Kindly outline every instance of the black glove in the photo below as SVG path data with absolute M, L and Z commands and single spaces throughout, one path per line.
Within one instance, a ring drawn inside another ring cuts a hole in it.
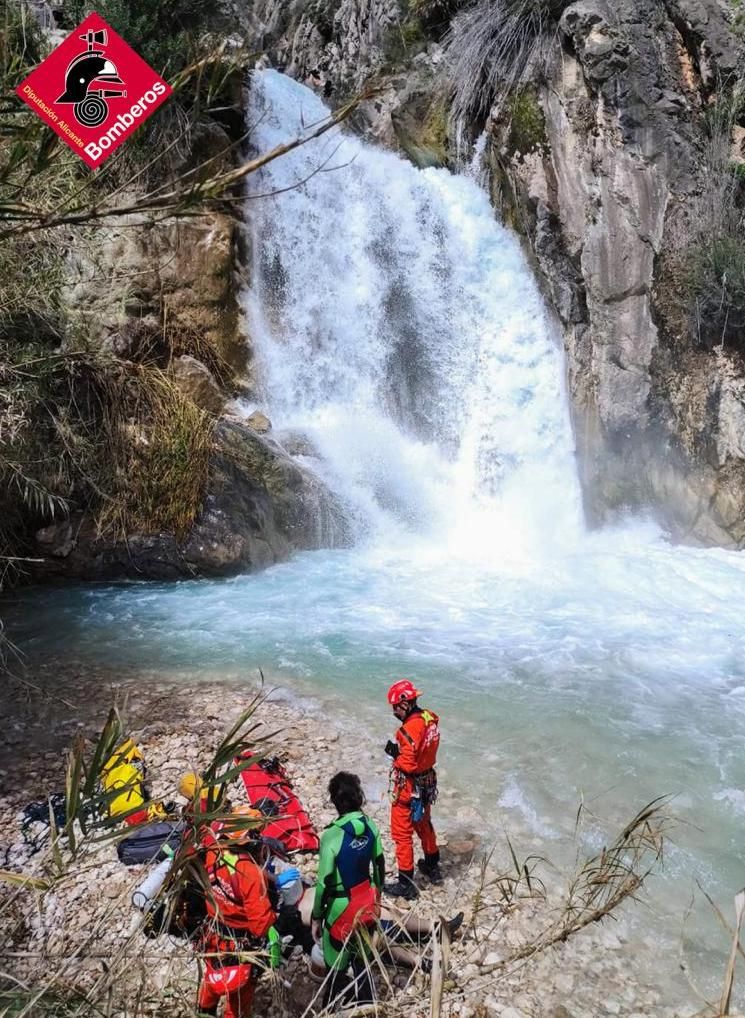
M 397 743 L 389 739 L 385 746 L 385 753 L 391 757 L 395 760 L 400 753 L 400 749 Z

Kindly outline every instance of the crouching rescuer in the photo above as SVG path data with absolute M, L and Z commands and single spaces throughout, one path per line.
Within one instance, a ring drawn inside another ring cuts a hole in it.
M 252 856 L 252 850 L 259 838 L 263 818 L 260 812 L 245 806 L 235 807 L 231 816 L 213 828 L 214 836 L 207 844 L 205 867 L 209 878 L 211 894 L 206 896 L 207 920 L 201 947 L 205 957 L 205 969 L 199 991 L 198 1004 L 200 1014 L 216 1015 L 220 997 L 226 997 L 224 1018 L 246 1018 L 250 1015 L 255 985 L 255 965 L 246 959 L 268 949 L 271 968 L 279 965 L 281 960 L 281 943 L 274 927 L 276 915 L 270 901 L 265 874 Z
M 431 819 L 431 808 L 437 797 L 437 782 L 435 765 L 440 736 L 438 715 L 417 705 L 417 699 L 421 694 L 409 680 L 403 679 L 393 684 L 388 691 L 388 701 L 400 725 L 396 733 L 396 741 L 389 740 L 384 750 L 393 760 L 391 775 L 391 834 L 395 845 L 398 868 L 398 880 L 384 886 L 386 894 L 412 900 L 419 895 L 414 881 L 414 861 L 413 838 L 415 831 L 422 845 L 424 857 L 418 861 L 418 870 L 434 884 L 441 883 L 440 859 L 436 836 Z

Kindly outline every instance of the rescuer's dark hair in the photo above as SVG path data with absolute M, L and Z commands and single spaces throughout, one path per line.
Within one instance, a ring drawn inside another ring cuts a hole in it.
M 340 816 L 353 811 L 361 810 L 365 802 L 365 796 L 358 776 L 349 772 L 339 771 L 329 780 L 328 792 L 333 804 Z

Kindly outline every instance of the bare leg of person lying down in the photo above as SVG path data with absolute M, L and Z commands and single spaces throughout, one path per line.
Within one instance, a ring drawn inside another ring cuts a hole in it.
M 414 968 L 422 962 L 421 955 L 418 948 L 430 938 L 433 932 L 434 925 L 431 921 L 418 918 L 401 912 L 383 904 L 381 908 L 380 929 L 377 946 L 381 952 L 389 955 L 393 961 L 405 967 Z M 306 889 L 302 897 L 295 907 L 299 910 L 303 927 L 310 927 L 315 888 L 311 887 Z M 451 935 L 462 925 L 464 914 L 460 912 L 448 922 Z M 427 970 L 430 965 L 422 965 Z

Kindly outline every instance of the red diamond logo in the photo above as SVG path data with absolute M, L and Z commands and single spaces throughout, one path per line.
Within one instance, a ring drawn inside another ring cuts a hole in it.
M 172 93 L 171 87 L 96 13 L 92 13 L 16 88 L 17 95 L 46 123 L 92 168 L 100 166 Z

